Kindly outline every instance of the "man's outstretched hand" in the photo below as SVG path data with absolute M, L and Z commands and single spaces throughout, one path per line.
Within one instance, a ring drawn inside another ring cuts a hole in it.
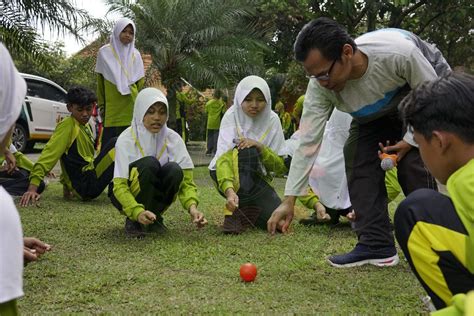
M 397 162 L 398 162 L 403 159 L 404 156 L 410 151 L 412 147 L 410 144 L 403 140 L 402 140 L 391 146 L 389 141 L 386 142 L 385 146 L 381 143 L 379 143 L 379 147 L 380 149 L 378 153 L 379 155 L 382 153 L 396 153 L 397 155 Z
M 268 232 L 273 236 L 278 228 L 284 233 L 288 232 L 288 228 L 292 221 L 294 214 L 294 206 L 296 198 L 293 196 L 288 196 L 277 208 L 273 213 L 269 220 L 267 222 L 267 228 Z

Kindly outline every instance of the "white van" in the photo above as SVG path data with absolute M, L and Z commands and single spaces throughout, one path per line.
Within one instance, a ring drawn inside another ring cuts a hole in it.
M 42 77 L 21 73 L 27 84 L 27 92 L 20 116 L 17 121 L 12 136 L 12 142 L 18 151 L 23 151 L 33 148 L 35 142 L 47 142 L 50 138 L 58 122 L 70 115 L 66 105 L 66 96 L 67 92 L 60 86 L 52 81 Z

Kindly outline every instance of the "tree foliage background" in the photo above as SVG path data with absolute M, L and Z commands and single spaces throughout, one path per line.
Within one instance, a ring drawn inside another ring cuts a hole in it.
M 237 0 L 231 1 L 205 0 L 107 0 L 110 9 L 132 18 L 137 24 L 137 39 L 136 44 L 140 51 L 151 54 L 153 61 L 152 68 L 159 70 L 162 82 L 167 87 L 173 116 L 175 91 L 181 87 L 184 77 L 198 89 L 213 88 L 232 88 L 244 75 L 255 74 L 264 76 L 271 86 L 273 102 L 277 101 L 281 92 L 285 102 L 291 106 L 296 98 L 305 91 L 307 82 L 300 65 L 293 60 L 292 45 L 300 29 L 312 19 L 322 16 L 333 18 L 346 28 L 352 36 L 356 37 L 368 31 L 386 27 L 404 28 L 437 45 L 452 67 L 461 67 L 468 72 L 472 72 L 474 64 L 474 26 L 473 22 L 474 4 L 469 0 L 286 0 Z M 66 88 L 78 83 L 95 89 L 94 58 L 77 56 L 67 58 L 60 44 L 45 44 L 37 30 L 41 26 L 62 34 L 67 32 L 79 36 L 81 30 L 95 28 L 103 36 L 109 34 L 113 24 L 103 20 L 93 19 L 85 12 L 74 7 L 74 1 L 64 0 L 0 0 L 0 40 L 6 44 L 20 70 L 50 78 Z
M 263 55 L 268 48 L 265 44 L 267 35 L 272 33 L 254 22 L 258 2 L 254 0 L 235 0 L 231 1 L 211 0 L 140 0 L 136 1 L 120 0 L 107 0 L 112 10 L 119 12 L 135 21 L 137 27 L 136 44 L 141 50 L 151 55 L 154 67 L 159 71 L 163 85 L 167 88 L 170 107 L 170 120 L 174 120 L 175 93 L 183 84 L 183 78 L 197 88 L 202 89 L 209 87 L 218 88 L 229 87 L 241 78 L 249 74 L 264 74 Z
M 389 27 L 402 28 L 413 32 L 426 41 L 436 44 L 452 67 L 461 66 L 467 71 L 472 71 L 474 64 L 474 25 L 473 21 L 474 13 L 474 6 L 471 0 L 455 0 L 451 1 L 437 0 L 337 0 L 320 1 L 314 0 L 264 0 L 259 7 L 259 23 L 273 30 L 271 41 L 266 44 L 271 48 L 271 52 L 265 55 L 265 64 L 267 69 L 274 69 L 269 73 L 285 73 L 287 79 L 284 87 L 290 99 L 294 99 L 296 95 L 306 88 L 307 81 L 302 75 L 302 68 L 293 61 L 292 45 L 300 29 L 312 19 L 322 16 L 333 18 L 346 28 L 352 36 L 356 37 L 366 32 L 381 28 Z
M 86 11 L 76 8 L 73 1 L 65 0 L 2 0 L 0 3 L 0 41 L 2 41 L 13 56 L 34 59 L 42 59 L 48 55 L 48 50 L 45 50 L 45 45 L 39 30 L 48 28 L 52 33 L 63 34 L 69 33 L 75 36 L 78 40 L 82 40 L 79 32 L 89 29 L 94 25 L 99 25 L 100 22 L 90 17 Z

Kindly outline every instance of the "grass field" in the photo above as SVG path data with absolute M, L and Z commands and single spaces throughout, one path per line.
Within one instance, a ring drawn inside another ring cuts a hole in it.
M 209 221 L 208 228 L 198 231 L 191 225 L 188 215 L 177 202 L 164 214 L 165 224 L 169 229 L 166 234 L 149 236 L 140 240 L 127 238 L 123 232 L 124 218 L 110 203 L 105 193 L 92 202 L 65 201 L 62 197 L 62 188 L 58 182 L 52 182 L 43 195 L 40 207 L 20 208 L 25 236 L 35 236 L 53 245 L 53 250 L 25 268 L 24 277 L 25 296 L 19 301 L 20 312 L 25 315 L 36 314 L 102 313 L 109 314 L 197 314 L 201 313 L 226 314 L 411 314 L 426 313 L 419 298 L 424 294 L 400 251 L 401 263 L 395 267 L 382 269 L 371 266 L 348 269 L 337 269 L 329 266 L 325 258 L 331 254 L 348 251 L 354 246 L 356 239 L 349 226 L 307 228 L 294 223 L 290 235 L 270 237 L 263 231 L 249 231 L 239 236 L 223 235 L 220 231 L 224 199 L 218 195 L 212 184 L 205 166 L 194 170 L 201 201 L 199 207 L 206 215 Z M 246 262 L 254 262 L 258 268 L 257 280 L 252 283 L 242 283 L 239 278 L 239 266 Z M 281 194 L 285 181 L 276 179 L 276 186 Z M 298 218 L 306 215 L 302 207 L 297 210 Z

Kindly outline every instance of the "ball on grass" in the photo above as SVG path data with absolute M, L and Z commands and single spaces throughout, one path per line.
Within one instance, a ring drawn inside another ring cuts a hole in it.
M 242 264 L 240 268 L 240 275 L 241 279 L 245 282 L 253 282 L 255 279 L 257 275 L 257 268 L 255 264 L 249 263 L 244 263 L 246 264 Z

